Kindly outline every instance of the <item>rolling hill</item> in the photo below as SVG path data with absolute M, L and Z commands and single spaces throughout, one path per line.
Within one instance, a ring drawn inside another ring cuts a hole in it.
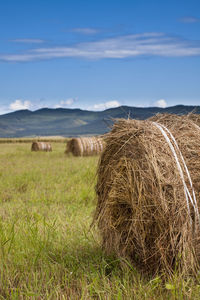
M 54 109 L 45 108 L 35 111 L 23 110 L 17 111 L 0 116 L 0 137 L 6 137 L 10 138 L 15 137 L 52 136 L 56 136 L 56 135 L 69 137 L 73 136 L 102 134 L 109 131 L 114 118 L 126 118 L 128 117 L 138 119 L 146 119 L 158 113 L 186 114 L 192 112 L 200 114 L 200 106 L 190 106 L 179 105 L 165 108 L 151 107 L 140 108 L 136 107 L 122 106 L 115 108 L 108 109 L 104 111 L 90 111 L 78 109 L 66 109 L 62 108 Z

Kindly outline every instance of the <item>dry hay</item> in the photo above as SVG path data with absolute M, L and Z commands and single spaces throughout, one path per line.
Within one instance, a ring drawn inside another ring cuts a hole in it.
M 72 138 L 69 142 L 68 140 L 67 147 L 65 153 L 70 153 L 70 152 L 75 156 L 89 156 L 96 155 L 102 152 L 103 150 L 103 139 L 99 137 L 84 137 L 82 138 Z
M 167 127 L 168 122 L 174 122 L 176 119 L 177 115 L 173 114 L 163 114 L 159 113 L 148 119 L 150 121 L 155 121 L 164 122 L 164 123 Z M 198 126 L 200 127 L 200 114 L 199 114 L 190 113 L 186 115 L 182 115 L 182 119 L 188 119 L 192 121 Z M 180 117 L 179 115 L 178 117 Z
M 47 152 L 52 151 L 52 148 L 50 143 L 44 142 L 33 142 L 31 147 L 31 151 L 45 151 Z
M 189 115 L 188 113 L 188 118 L 193 121 L 193 122 L 199 126 L 200 126 L 200 114 L 198 114 L 190 113 Z
M 180 154 L 170 134 L 165 131 L 176 152 L 177 158 L 184 176 L 184 180 L 182 180 L 180 171 L 171 148 L 165 138 L 158 125 L 148 120 L 142 121 L 121 119 L 116 122 L 111 132 L 106 135 L 106 146 L 99 163 L 96 189 L 98 200 L 94 221 L 97 222 L 102 238 L 102 245 L 108 254 L 113 253 L 122 258 L 129 260 L 143 272 L 153 274 L 158 273 L 171 274 L 175 268 L 184 273 L 197 270 L 200 258 L 200 229 L 198 208 L 192 205 L 186 191 L 187 188 L 193 200 L 194 197 L 191 186 Z M 190 174 L 198 206 L 200 205 L 200 128 L 187 118 L 178 116 L 168 116 L 162 116 L 159 122 L 167 127 L 174 137 L 182 154 Z

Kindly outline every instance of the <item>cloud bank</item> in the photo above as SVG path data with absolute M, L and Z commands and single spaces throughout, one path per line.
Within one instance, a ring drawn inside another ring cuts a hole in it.
M 161 108 L 166 108 L 167 107 L 167 103 L 166 100 L 162 99 L 159 100 L 155 102 L 155 106 Z
M 23 53 L 4 54 L 0 54 L 0 60 L 6 62 L 25 62 L 39 60 L 43 60 L 59 58 L 81 58 L 94 60 L 101 59 L 124 59 L 128 58 L 160 56 L 161 57 L 181 57 L 200 56 L 200 41 L 187 40 L 183 38 L 166 35 L 162 33 L 143 33 L 141 34 L 128 35 L 104 39 L 92 42 L 81 43 L 71 46 L 46 47 L 29 50 Z
M 36 44 L 44 43 L 46 41 L 39 39 L 13 39 L 15 40 L 11 40 L 11 42 L 21 43 Z
M 95 104 L 92 106 L 87 109 L 96 110 L 103 110 L 111 108 L 119 107 L 121 104 L 116 100 L 112 100 L 114 101 L 110 101 L 101 103 Z
M 188 17 L 184 17 L 178 20 L 182 23 L 196 23 L 200 22 L 200 18 L 193 17 L 191 16 L 186 16 Z
M 9 105 L 9 109 L 14 111 L 19 110 L 23 110 L 30 109 L 32 106 L 31 102 L 27 100 L 26 101 L 18 100 L 20 99 L 16 100 Z
M 80 34 L 88 35 L 92 35 L 98 33 L 98 30 L 93 28 L 74 28 L 70 31 L 72 32 Z
M 73 103 L 77 100 L 73 98 L 69 98 L 65 100 L 61 100 L 59 103 L 54 106 L 54 108 L 59 108 L 64 107 L 62 108 L 69 107 L 72 105 L 73 105 Z

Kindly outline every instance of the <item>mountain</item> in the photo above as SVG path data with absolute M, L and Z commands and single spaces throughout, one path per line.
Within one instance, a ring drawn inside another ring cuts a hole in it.
M 200 106 L 190 106 L 178 105 L 171 107 L 164 108 L 152 107 L 148 107 L 142 108 L 136 107 L 122 106 L 97 112 L 78 109 L 66 109 L 62 108 L 54 109 L 44 108 L 36 111 L 22 110 L 6 114 L 0 116 L 0 137 L 17 137 L 40 136 L 57 136 L 55 135 L 70 137 L 70 136 L 89 135 L 102 134 L 109 131 L 114 119 L 117 118 L 123 118 L 146 119 L 158 113 L 186 114 L 192 112 L 200 114 Z

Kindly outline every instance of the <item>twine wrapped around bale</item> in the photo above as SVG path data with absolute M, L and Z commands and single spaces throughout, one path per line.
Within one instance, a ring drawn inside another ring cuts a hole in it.
M 97 175 L 97 183 L 96 190 L 98 197 L 98 201 L 94 220 L 97 222 L 102 238 L 102 244 L 107 253 L 114 253 L 118 256 L 129 260 L 143 272 L 152 274 L 163 272 L 170 275 L 176 267 L 183 273 L 197 270 L 200 258 L 200 226 L 199 217 L 200 195 L 200 128 L 188 119 L 172 115 L 174 116 L 163 116 L 159 123 L 147 120 L 143 121 L 121 119 L 116 122 L 111 132 L 106 135 L 106 146 L 100 159 Z
M 72 139 L 68 141 L 67 146 L 65 153 L 70 153 L 70 152 L 75 156 L 89 156 L 96 155 L 102 152 L 103 150 L 103 142 L 102 138 L 98 137 L 85 137 L 81 138 L 72 138 Z
M 31 147 L 31 151 L 43 151 L 48 152 L 52 151 L 52 147 L 50 143 L 44 142 L 33 142 Z

